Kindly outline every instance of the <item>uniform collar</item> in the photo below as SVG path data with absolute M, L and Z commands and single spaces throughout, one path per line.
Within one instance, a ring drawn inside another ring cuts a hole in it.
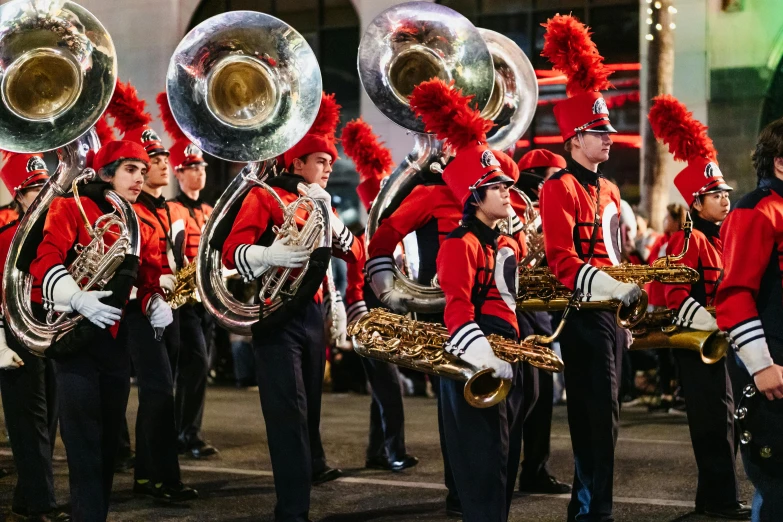
M 110 184 L 103 181 L 92 181 L 79 188 L 79 194 L 90 199 L 97 205 L 101 212 L 106 213 L 112 213 L 116 209 L 106 200 L 105 195 L 106 191 L 112 190 L 112 186 Z
M 579 182 L 584 186 L 590 185 L 597 186 L 598 184 L 598 179 L 604 175 L 599 171 L 594 172 L 586 168 L 571 158 L 567 159 L 567 170 L 576 177 Z
M 783 197 L 783 180 L 781 180 L 776 177 L 772 178 L 763 178 L 759 180 L 758 187 L 764 189 L 769 189 L 773 190 Z
M 176 199 L 181 203 L 187 207 L 194 209 L 201 209 L 203 204 L 203 200 L 199 199 L 193 199 L 188 196 L 184 193 L 180 193 Z
M 500 234 L 499 230 L 496 228 L 491 228 L 482 222 L 475 216 L 470 216 L 464 221 L 464 225 L 477 237 L 482 244 L 495 245 Z
M 159 197 L 155 197 L 148 193 L 144 191 L 142 191 L 137 199 L 140 201 L 149 207 L 149 206 L 160 209 L 165 207 L 166 203 L 165 199 L 162 195 Z
M 298 194 L 298 184 L 301 183 L 308 184 L 302 176 L 301 176 L 284 171 L 283 173 L 266 181 L 266 184 L 271 187 L 279 187 L 291 193 Z
M 699 216 L 698 214 L 694 213 L 692 217 L 693 225 L 695 229 L 701 232 L 710 239 L 719 237 L 720 233 L 720 225 L 714 223 L 704 219 Z

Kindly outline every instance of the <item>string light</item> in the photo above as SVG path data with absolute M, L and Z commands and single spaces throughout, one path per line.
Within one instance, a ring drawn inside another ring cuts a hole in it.
M 652 33 L 652 26 L 654 25 L 656 31 L 662 31 L 664 27 L 662 23 L 657 21 L 654 24 L 654 12 L 652 7 L 647 7 L 646 10 L 648 16 L 645 21 L 648 27 L 648 31 L 644 38 L 649 42 L 654 40 L 654 36 Z M 677 27 L 673 20 L 674 16 L 679 11 L 671 4 L 666 7 L 669 17 L 668 29 L 673 30 Z M 661 11 L 663 8 L 663 4 L 661 0 L 646 0 L 647 5 L 651 4 L 656 10 Z M 660 12 L 658 18 L 662 18 Z

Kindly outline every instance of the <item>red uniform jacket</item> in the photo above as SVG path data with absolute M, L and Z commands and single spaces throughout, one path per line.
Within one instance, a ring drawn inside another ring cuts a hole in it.
M 13 221 L 18 220 L 19 217 L 16 211 L 12 209 L 10 205 L 5 205 L 7 206 L 0 207 L 0 227 L 1 227 Z
M 591 271 L 586 266 L 595 219 L 595 209 L 598 182 L 600 185 L 600 196 L 595 246 L 590 266 L 601 267 L 617 265 L 621 260 L 620 237 L 620 197 L 618 188 L 598 173 L 590 171 L 574 161 L 570 160 L 567 168 L 555 174 L 542 185 L 539 206 L 541 214 L 547 263 L 558 280 L 568 288 L 573 289 L 578 286 L 589 300 L 589 288 L 592 278 L 587 277 Z
M 474 218 L 450 234 L 441 247 L 437 258 L 438 278 L 446 300 L 444 322 L 451 336 L 450 351 L 458 356 L 465 352 L 483 333 L 477 323 L 477 314 L 494 316 L 511 325 L 518 335 L 519 331 L 515 312 L 518 279 L 517 266 L 521 253 L 518 243 L 512 238 L 498 233 Z
M 248 245 L 270 245 L 274 238 L 272 227 L 283 225 L 283 212 L 276 200 L 264 188 L 255 187 L 250 190 L 242 204 L 232 228 L 223 246 L 222 255 L 223 264 L 230 269 L 237 269 L 246 280 L 252 280 L 253 274 L 242 257 L 247 249 L 242 247 Z M 333 237 L 333 255 L 353 264 L 363 257 L 364 251 L 362 242 L 356 240 L 351 232 L 346 228 L 340 238 Z M 296 182 L 305 182 L 301 177 L 286 174 L 281 182 L 289 188 L 274 186 L 275 191 L 286 205 L 296 200 L 300 196 L 295 190 Z M 298 222 L 302 224 L 308 216 L 301 210 L 301 214 L 297 214 Z M 316 295 L 316 301 L 322 302 L 322 288 Z
M 783 268 L 783 181 L 763 179 L 758 188 L 741 199 L 722 226 L 724 245 L 725 275 L 718 290 L 717 303 L 717 321 L 720 328 L 728 332 L 740 357 L 752 374 L 773 364 L 783 364 Z
M 704 306 L 709 306 L 713 305 L 717 289 L 723 274 L 722 251 L 722 245 L 719 236 L 720 226 L 703 220 L 698 215 L 693 218 L 694 227 L 687 252 L 680 263 L 698 271 L 701 279 L 693 285 L 687 284 L 673 284 L 665 285 L 666 306 L 670 309 L 679 311 L 675 322 L 687 326 L 699 305 Z M 681 254 L 684 243 L 684 231 L 678 231 L 672 235 L 667 247 L 667 254 L 672 255 Z
M 34 278 L 34 282 L 31 294 L 32 301 L 45 304 L 53 302 L 52 287 L 47 279 L 57 277 L 61 265 L 68 267 L 77 254 L 75 250 L 78 245 L 88 245 L 91 239 L 86 230 L 74 198 L 69 196 L 54 199 L 50 207 L 45 222 L 42 241 L 37 250 L 37 258 L 31 263 L 30 271 Z M 139 268 L 136 284 L 138 291 L 137 296 L 145 311 L 151 297 L 156 294 L 165 296 L 159 285 L 159 279 L 161 272 L 161 257 L 154 229 L 150 227 L 140 220 L 141 247 Z M 80 199 L 89 221 L 93 223 L 102 215 L 114 209 L 104 201 L 97 203 L 92 198 L 82 195 Z M 104 237 L 107 248 L 113 244 L 116 238 L 110 231 Z M 42 284 L 47 290 L 42 292 Z
M 646 285 L 646 289 L 649 297 L 648 304 L 657 307 L 666 307 L 665 284 L 654 281 Z M 672 234 L 661 234 L 656 239 L 649 250 L 649 256 L 648 261 L 651 266 L 655 260 L 666 255 L 667 247 Z
M 181 205 L 168 204 L 163 197 L 156 198 L 143 191 L 134 205 L 134 209 L 140 220 L 154 229 L 158 238 L 162 264 L 162 274 L 174 274 L 185 265 L 183 256 L 187 242 L 187 223 L 190 218 L 186 210 Z
M 19 221 L 13 219 L 12 221 L 4 225 L 0 229 L 0 266 L 4 267 L 7 259 L 13 237 L 17 229 L 18 229 Z M 3 290 L 2 281 L 2 277 L 0 277 L 0 296 Z M 0 306 L 2 305 L 2 301 L 0 299 Z
M 207 219 L 212 213 L 213 207 L 200 200 L 194 200 L 182 193 L 168 202 L 170 206 L 177 206 L 181 207 L 188 213 L 189 217 L 186 230 L 187 240 L 185 247 L 185 257 L 191 262 L 196 259 L 202 233 L 206 223 Z
M 365 279 L 364 269 L 366 262 L 366 258 L 363 254 L 355 263 L 348 263 L 347 266 L 345 298 L 346 311 L 347 319 L 349 324 L 359 317 L 362 313 L 367 312 L 367 306 L 364 295 Z M 364 233 L 356 237 L 356 241 L 364 243 Z

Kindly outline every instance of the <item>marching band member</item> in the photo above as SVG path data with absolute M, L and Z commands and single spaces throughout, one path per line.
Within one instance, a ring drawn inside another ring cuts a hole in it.
M 725 273 L 716 295 L 717 325 L 729 334 L 735 352 L 747 371 L 744 384 L 754 383 L 759 393 L 763 395 L 750 413 L 756 417 L 751 439 L 740 447 L 746 474 L 756 488 L 752 512 L 753 522 L 771 522 L 783 519 L 783 479 L 781 475 L 781 435 L 783 427 L 783 327 L 781 321 L 783 310 L 781 271 L 783 267 L 783 120 L 779 119 L 768 125 L 760 134 L 752 159 L 758 178 L 758 187 L 740 200 L 725 222 L 722 232 Z
M 398 368 L 393 364 L 362 357 L 361 361 L 370 385 L 372 397 L 370 419 L 369 442 L 367 449 L 365 468 L 400 471 L 418 464 L 418 458 L 407 454 L 405 442 L 403 401 Z M 346 124 L 341 135 L 342 146 L 346 154 L 354 163 L 360 178 L 357 193 L 368 212 L 380 189 L 381 180 L 390 174 L 393 164 L 390 151 L 379 142 L 370 125 L 359 118 Z M 373 308 L 382 306 L 369 288 L 365 290 L 366 284 L 364 273 L 365 260 L 363 256 L 358 262 L 347 265 L 347 281 L 345 301 L 347 306 L 347 319 L 349 323 L 359 320 L 366 314 L 368 309 L 365 297 Z M 356 237 L 357 241 L 364 242 L 364 234 Z
M 689 163 L 674 179 L 675 185 L 691 210 L 694 226 L 688 249 L 681 263 L 699 271 L 700 281 L 694 285 L 684 284 L 665 285 L 667 308 L 677 311 L 675 322 L 678 326 L 708 331 L 718 330 L 716 320 L 705 307 L 712 306 L 722 273 L 720 227 L 730 210 L 729 192 L 733 189 L 726 184 L 716 162 L 716 151 L 704 125 L 697 121 L 684 105 L 669 94 L 654 99 L 649 118 L 654 134 L 668 145 L 675 159 Z M 691 438 L 699 473 L 696 497 L 696 512 L 738 520 L 750 519 L 750 509 L 738 502 L 738 481 L 735 469 L 733 402 L 731 383 L 725 359 L 710 365 L 703 362 L 699 354 L 689 350 L 673 350 L 680 372 L 680 380 L 684 390 Z M 667 254 L 678 255 L 684 247 L 684 231 L 678 231 L 672 235 L 667 247 Z
M 202 438 L 201 431 L 206 394 L 207 380 L 210 368 L 207 339 L 211 338 L 213 325 L 212 319 L 201 304 L 187 303 L 179 308 L 180 345 L 176 377 L 176 412 L 180 450 L 194 458 L 210 457 L 218 453 L 217 449 Z M 187 233 L 184 254 L 186 261 L 193 264 L 196 260 L 201 234 L 212 207 L 200 200 L 199 196 L 206 183 L 205 163 L 202 151 L 185 136 L 174 119 L 169 106 L 166 92 L 161 92 L 157 99 L 165 129 L 174 142 L 171 148 L 169 158 L 180 187 L 180 195 L 166 203 L 171 213 L 186 216 Z
M 41 303 L 44 309 L 65 313 L 76 312 L 84 317 L 76 328 L 76 333 L 87 332 L 92 337 L 89 343 L 70 347 L 70 352 L 55 359 L 57 389 L 60 405 L 60 427 L 68 458 L 72 516 L 77 521 L 106 520 L 113 477 L 115 456 L 128 398 L 130 382 L 130 361 L 126 347 L 116 340 L 118 325 L 134 279 L 142 309 L 154 328 L 164 328 L 172 322 L 172 314 L 159 285 L 160 255 L 154 231 L 142 223 L 140 227 L 142 245 L 140 258 L 129 255 L 106 286 L 118 290 L 82 291 L 65 266 L 74 256 L 74 244 L 88 245 L 91 241 L 74 198 L 67 196 L 54 200 L 49 208 L 36 258 L 31 262 L 30 271 L 35 279 L 31 298 L 34 304 Z M 92 162 L 100 180 L 89 183 L 80 190 L 80 201 L 91 223 L 104 214 L 115 210 L 104 198 L 105 190 L 113 190 L 130 202 L 134 202 L 140 193 L 149 160 L 147 152 L 138 142 L 114 141 L 103 145 Z M 104 237 L 108 247 L 116 238 L 111 230 Z
M 314 297 L 297 310 L 283 309 L 289 316 L 275 322 L 275 328 L 254 328 L 253 339 L 260 399 L 266 425 L 277 498 L 275 518 L 280 521 L 306 521 L 310 502 L 310 483 L 320 483 L 339 477 L 342 471 L 327 467 L 319 434 L 321 394 L 325 362 L 325 346 L 321 290 L 312 287 Z M 273 227 L 283 224 L 283 213 L 277 201 L 264 188 L 256 187 L 251 189 L 243 202 L 222 250 L 222 259 L 225 266 L 237 270 L 248 281 L 256 279 L 269 267 L 301 268 L 308 259 L 307 246 L 290 244 L 287 237 L 269 242 Z M 303 139 L 284 154 L 285 173 L 267 182 L 287 205 L 303 195 L 322 201 L 331 209 L 331 197 L 325 190 L 333 164 L 338 156 L 335 144 L 335 133 L 339 118 L 339 107 L 331 95 L 323 95 L 318 117 Z M 350 263 L 355 262 L 363 256 L 363 246 L 333 212 L 329 218 L 332 237 L 332 254 Z
M 19 215 L 18 211 L 14 207 L 13 202 L 6 205 L 0 207 L 0 227 L 4 226 L 10 222 L 19 220 Z
M 133 493 L 167 501 L 184 501 L 197 498 L 197 491 L 182 484 L 177 451 L 172 367 L 176 361 L 180 344 L 177 328 L 178 311 L 174 311 L 174 325 L 165 330 L 162 339 L 158 339 L 144 313 L 139 299 L 130 299 L 117 341 L 128 348 L 136 373 L 139 392 L 139 404 L 136 422 L 136 453 Z M 169 183 L 168 153 L 155 131 L 149 125 L 153 117 L 144 111 L 147 102 L 139 99 L 135 89 L 130 83 L 122 84 L 119 80 L 107 111 L 115 120 L 115 125 L 123 134 L 123 138 L 141 145 L 149 156 L 149 166 L 144 175 L 144 185 L 133 206 L 138 218 L 157 233 L 161 263 L 160 288 L 169 293 L 174 289 L 175 277 L 173 273 L 181 267 L 185 238 L 186 213 L 167 208 L 161 191 Z
M 44 520 L 69 520 L 69 515 L 57 510 L 52 465 L 52 457 L 57 431 L 57 402 L 53 360 L 35 356 L 25 348 L 5 325 L 0 315 L 0 370 L 0 384 L 5 420 L 18 476 L 10 513 L 6 520 Z M 11 206 L 19 217 L 0 228 L 0 263 L 5 266 L 12 240 L 22 217 L 48 179 L 48 172 L 41 156 L 37 154 L 19 154 L 3 153 L 4 161 L 0 176 L 13 199 Z
M 523 394 L 521 365 L 512 365 L 496 357 L 485 335 L 495 334 L 516 340 L 520 334 L 515 314 L 518 263 L 522 249 L 514 239 L 499 232 L 498 224 L 509 216 L 511 207 L 509 188 L 516 180 L 506 175 L 496 157 L 486 144 L 486 131 L 493 125 L 470 106 L 472 97 L 464 96 L 440 79 L 420 83 L 411 94 L 411 106 L 424 123 L 427 130 L 448 141 L 456 155 L 443 172 L 443 178 L 454 197 L 463 208 L 463 216 L 459 226 L 443 241 L 437 256 L 437 275 L 446 300 L 444 322 L 452 338 L 446 349 L 453 355 L 479 368 L 491 368 L 495 377 L 514 380 L 506 400 L 490 408 L 475 408 L 466 401 L 463 394 L 464 383 L 449 379 L 440 379 L 444 433 L 451 466 L 465 521 L 507 520 L 521 451 L 522 405 Z
M 537 397 L 533 409 L 525 408 L 527 412 L 523 427 L 523 458 L 519 475 L 519 491 L 529 493 L 562 494 L 568 493 L 572 490 L 569 485 L 559 481 L 550 473 L 547 465 L 549 460 L 554 396 L 554 378 L 551 372 L 541 371 L 525 362 L 525 398 L 526 402 L 532 397 Z M 533 149 L 524 154 L 518 163 L 519 178 L 515 185 L 527 195 L 534 203 L 538 201 L 539 190 L 544 181 L 567 166 L 564 158 L 545 149 Z M 548 312 L 529 312 L 517 310 L 517 314 L 520 325 L 524 321 L 529 323 L 534 334 L 548 336 L 552 334 L 552 318 Z M 517 195 L 512 191 L 512 202 Z M 516 214 L 524 214 L 517 208 Z
M 566 168 L 545 182 L 540 193 L 540 206 L 547 262 L 556 278 L 568 288 L 582 291 L 582 300 L 619 300 L 627 305 L 639 299 L 641 291 L 637 285 L 617 281 L 597 268 L 619 264 L 621 252 L 619 241 L 620 199 L 618 188 L 604 177 L 598 167 L 609 158 L 613 132 L 605 102 L 599 91 L 611 86 L 606 77 L 610 74 L 583 24 L 571 16 L 557 15 L 547 21 L 543 54 L 559 70 L 566 73 L 568 98 L 554 105 L 554 113 L 569 156 Z M 626 337 L 617 325 L 613 312 L 598 310 L 573 310 L 559 339 L 564 361 L 569 426 L 575 461 L 575 470 L 571 501 L 568 508 L 568 520 L 611 520 L 614 456 L 619 417 L 618 384 Z

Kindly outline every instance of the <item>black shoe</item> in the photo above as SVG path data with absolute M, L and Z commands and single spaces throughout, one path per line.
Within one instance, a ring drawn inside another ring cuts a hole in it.
M 327 467 L 324 470 L 317 474 L 314 474 L 311 481 L 314 486 L 323 484 L 327 482 L 332 481 L 343 476 L 343 473 L 341 469 Z
M 181 502 L 198 499 L 198 491 L 185 485 L 181 482 L 169 485 L 157 485 L 150 482 L 146 482 L 142 484 L 134 480 L 133 493 L 143 495 L 156 499 L 171 502 Z
M 371 458 L 367 458 L 365 462 L 365 468 L 370 469 L 389 471 L 392 469 L 391 465 L 386 457 L 382 456 L 376 456 Z
M 416 457 L 406 454 L 402 459 L 390 462 L 390 469 L 395 472 L 399 472 L 405 469 L 413 467 L 417 465 L 419 461 Z
M 129 454 L 118 456 L 115 462 L 115 473 L 123 473 L 129 471 L 135 467 L 135 462 L 136 458 L 135 453 L 131 451 Z
M 457 504 L 450 504 L 447 500 L 446 505 L 446 512 L 447 516 L 452 517 L 462 518 L 463 516 L 461 505 Z
M 735 505 L 721 508 L 697 507 L 696 509 L 696 513 L 724 519 L 737 520 L 751 520 L 752 509 L 744 504 L 737 502 Z
M 48 513 L 43 514 L 25 515 L 16 512 L 12 510 L 7 516 L 6 521 L 11 522 L 71 522 L 72 519 L 70 514 L 64 511 L 56 509 Z
M 533 482 L 524 481 L 520 480 L 519 491 L 523 493 L 561 494 L 570 493 L 572 489 L 570 485 L 561 482 L 551 475 L 546 475 Z
M 200 439 L 197 439 L 188 445 L 186 453 L 190 455 L 192 458 L 197 459 L 209 457 L 218 454 L 218 450 L 210 444 Z

